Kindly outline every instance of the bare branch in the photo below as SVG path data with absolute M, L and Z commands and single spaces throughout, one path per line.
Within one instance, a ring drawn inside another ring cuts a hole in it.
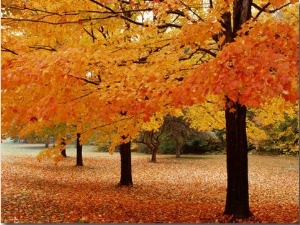
M 198 45 L 200 44 L 194 43 L 197 47 L 196 51 L 197 49 L 197 51 L 201 51 L 206 53 L 214 57 L 216 57 L 216 53 L 215 53 L 208 49 L 203 48 L 200 46 Z
M 166 23 L 164 24 L 158 25 L 157 28 L 161 29 L 171 27 L 177 28 L 181 28 L 182 26 L 183 25 L 179 25 L 170 23 Z
M 70 101 L 74 101 L 85 97 L 90 95 L 94 92 L 92 91 L 90 92 L 85 94 L 81 96 L 71 99 Z
M 85 28 L 83 28 L 86 33 L 90 36 L 91 36 L 93 42 L 97 39 L 94 34 L 93 29 L 94 28 L 91 28 L 91 32 L 90 32 Z
M 56 49 L 50 46 L 40 45 L 37 45 L 33 46 L 29 46 L 29 48 L 34 49 L 41 50 L 56 51 L 58 51 Z
M 82 77 L 78 77 L 70 74 L 68 74 L 68 76 L 73 77 L 79 80 L 81 80 L 87 83 L 89 83 L 95 85 L 100 85 L 101 82 L 97 82 L 91 81 L 87 79 Z
M 148 26 L 143 23 L 139 22 L 138 22 L 127 17 L 123 15 L 119 15 L 120 13 L 121 12 L 117 12 L 111 8 L 99 2 L 94 0 L 89 0 L 92 2 L 106 9 L 110 12 L 114 14 L 119 16 L 120 18 L 125 20 L 129 22 L 137 25 L 146 26 Z M 123 11 L 122 13 L 124 13 Z
M 14 51 L 4 47 L 1 47 L 1 51 L 8 52 L 9 52 L 15 55 L 17 55 L 19 54 Z
M 194 15 L 199 19 L 199 20 L 204 21 L 199 15 L 192 10 L 190 6 L 189 6 L 185 3 L 182 1 L 180 1 L 183 5 L 189 9 L 193 14 Z
M 255 21 L 263 11 L 264 12 L 266 9 L 271 3 L 269 1 L 266 5 L 261 8 L 257 5 L 254 3 L 252 3 L 253 6 L 259 10 L 259 11 L 255 17 L 254 18 Z
M 280 10 L 284 8 L 285 7 L 286 7 L 291 4 L 290 2 L 283 5 L 279 7 L 272 10 L 269 10 L 266 8 L 272 4 L 269 2 L 264 6 L 262 7 L 259 6 L 253 2 L 252 1 L 252 6 L 259 10 L 258 14 L 254 17 L 254 20 L 256 20 L 262 12 L 271 13 L 275 13 Z
M 79 23 L 78 20 L 74 21 L 56 22 L 47 21 L 36 19 L 26 19 L 16 18 L 2 17 L 4 18 L 0 18 L 5 21 L 18 22 L 24 22 L 41 23 L 53 25 L 74 24 L 78 24 Z M 105 17 L 87 18 L 81 19 L 82 22 L 88 22 L 96 20 L 103 20 L 111 18 L 116 17 L 116 15 L 110 15 Z

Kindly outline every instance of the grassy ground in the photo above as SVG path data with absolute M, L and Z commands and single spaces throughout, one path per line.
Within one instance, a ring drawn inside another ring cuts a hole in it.
M 120 177 L 120 154 L 116 153 L 112 155 L 95 151 L 92 146 L 83 146 L 84 167 L 75 167 L 75 148 L 69 145 L 67 149 L 67 158 L 56 166 L 50 161 L 39 162 L 34 158 L 44 145 L 14 144 L 3 144 L 1 146 L 1 223 L 74 223 L 78 222 L 101 223 L 124 222 L 137 223 L 153 223 L 157 222 L 170 223 L 211 223 L 226 222 L 231 219 L 222 215 L 225 206 L 226 188 L 226 155 L 185 155 L 178 159 L 171 155 L 158 155 L 156 164 L 149 162 L 150 155 L 132 153 L 132 170 L 134 187 L 116 187 Z M 298 223 L 299 197 L 299 168 L 298 157 L 278 156 L 263 156 L 249 155 L 249 176 L 250 208 L 254 216 L 244 221 L 236 222 L 289 223 Z

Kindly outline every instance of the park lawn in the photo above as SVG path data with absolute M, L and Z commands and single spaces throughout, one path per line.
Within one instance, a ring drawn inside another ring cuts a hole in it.
M 98 223 L 213 223 L 229 222 L 230 217 L 222 215 L 225 206 L 226 190 L 226 155 L 184 155 L 178 159 L 171 155 L 158 155 L 156 164 L 149 162 L 149 155 L 138 153 L 132 153 L 132 163 L 133 187 L 118 187 L 117 184 L 120 178 L 120 153 L 109 154 L 107 153 L 83 152 L 83 158 L 84 167 L 75 167 L 75 156 L 71 154 L 56 166 L 49 160 L 38 162 L 34 155 L 6 155 L 2 157 L 1 182 L 1 223 L 75 223 L 79 222 Z M 298 157 L 282 156 L 265 156 L 249 155 L 249 179 L 250 209 L 254 215 L 247 220 L 235 222 L 251 223 L 255 222 L 266 223 L 297 223 L 299 212 L 299 170 Z

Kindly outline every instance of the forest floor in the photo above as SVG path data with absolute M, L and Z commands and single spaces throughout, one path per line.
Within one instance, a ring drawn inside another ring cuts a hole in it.
M 93 223 L 221 223 L 232 222 L 230 216 L 223 216 L 226 194 L 226 155 L 183 155 L 180 159 L 172 155 L 157 155 L 157 163 L 149 163 L 150 155 L 138 153 L 132 153 L 132 165 L 133 187 L 117 187 L 120 177 L 120 153 L 111 154 L 98 152 L 91 146 L 83 146 L 83 167 L 76 167 L 76 151 L 74 147 L 68 145 L 67 152 L 68 157 L 56 165 L 50 160 L 38 162 L 35 157 L 43 146 L 39 145 L 1 143 L 1 223 L 76 223 L 80 222 Z M 249 155 L 249 181 L 250 209 L 253 214 L 249 219 L 232 221 L 240 223 L 299 223 L 299 164 L 298 157 L 282 156 L 265 156 Z

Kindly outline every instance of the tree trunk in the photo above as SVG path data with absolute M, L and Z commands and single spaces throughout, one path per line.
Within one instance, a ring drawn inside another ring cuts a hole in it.
M 180 156 L 180 148 L 176 146 L 176 158 L 180 158 L 181 154 Z
M 225 113 L 226 123 L 226 132 L 227 154 L 227 191 L 225 211 L 224 214 L 231 215 L 235 218 L 248 218 L 251 214 L 249 207 L 248 179 L 248 153 L 247 148 L 246 125 L 246 107 L 234 102 L 232 102 L 228 97 L 226 101 L 227 104 Z M 232 105 L 232 108 L 228 107 L 228 104 Z M 234 110 L 234 112 L 230 112 L 230 110 Z
M 61 144 L 60 148 L 61 150 L 61 154 L 65 157 L 67 157 L 66 152 L 66 143 L 64 138 L 61 138 Z
M 130 145 L 131 147 L 131 142 L 127 142 L 129 143 L 122 143 L 120 146 L 121 164 L 121 178 L 119 184 L 121 186 L 129 186 L 133 185 L 132 178 L 131 159 L 131 152 Z
M 79 133 L 77 133 L 76 146 L 77 153 L 76 156 L 76 166 L 83 166 L 82 150 L 82 145 L 80 143 L 80 138 L 81 134 Z
M 151 158 L 151 162 L 154 162 L 155 164 L 156 160 L 156 156 L 158 151 L 157 148 L 152 148 L 151 153 L 152 153 Z
M 176 158 L 180 158 L 181 151 L 181 147 L 179 142 L 177 138 L 175 137 L 172 138 L 175 140 L 176 146 L 176 151 L 175 149 L 176 153 Z

